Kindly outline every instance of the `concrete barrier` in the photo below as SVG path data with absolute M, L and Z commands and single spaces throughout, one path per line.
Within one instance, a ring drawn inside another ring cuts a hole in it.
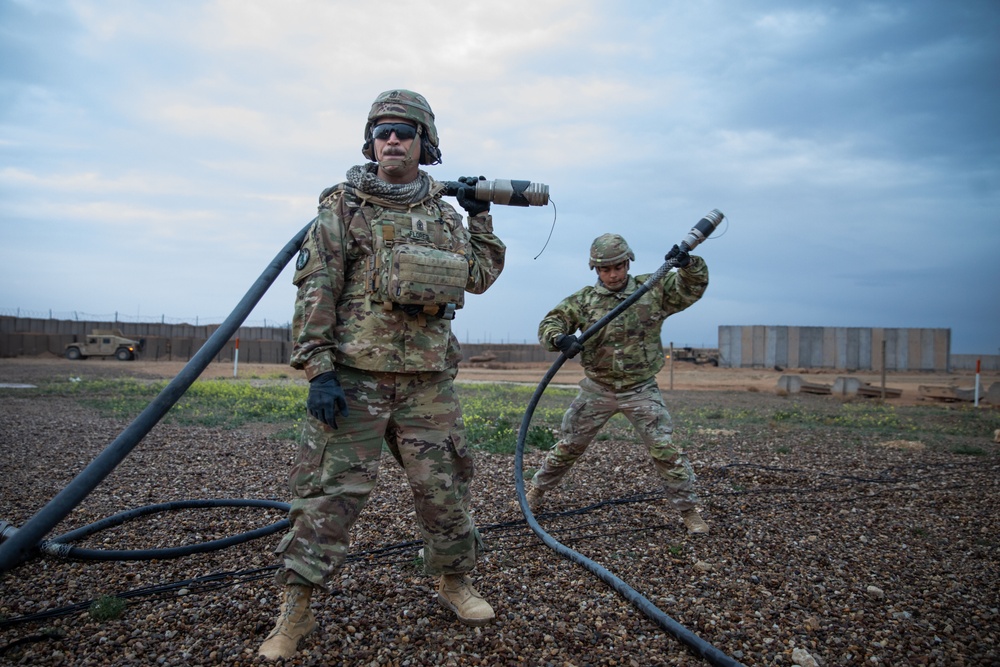
M 807 382 L 797 375 L 782 375 L 778 380 L 777 385 L 779 393 L 788 394 L 807 393 L 821 395 L 827 395 L 831 394 L 831 387 L 828 385 Z

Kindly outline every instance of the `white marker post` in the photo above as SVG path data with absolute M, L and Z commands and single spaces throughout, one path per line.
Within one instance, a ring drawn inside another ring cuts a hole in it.
M 978 408 L 979 400 L 980 372 L 981 360 L 977 358 L 976 367 L 975 385 L 974 398 L 974 406 Z
M 239 337 L 236 337 L 235 341 L 234 358 L 234 366 L 233 377 L 236 378 L 238 370 L 239 343 Z

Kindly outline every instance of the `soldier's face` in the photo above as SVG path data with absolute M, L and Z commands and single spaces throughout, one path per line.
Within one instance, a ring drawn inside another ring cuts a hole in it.
M 619 291 L 625 287 L 627 283 L 629 264 L 629 259 L 611 266 L 601 266 L 596 268 L 601 283 L 608 289 L 612 291 Z
M 421 139 L 418 135 L 407 139 L 401 139 L 394 131 L 382 138 L 374 136 L 374 152 L 376 160 L 379 164 L 378 176 L 389 183 L 409 183 L 417 177 L 419 169 L 420 143 Z M 393 123 L 400 123 L 415 127 L 413 122 L 403 118 L 391 117 L 378 118 L 375 125 Z

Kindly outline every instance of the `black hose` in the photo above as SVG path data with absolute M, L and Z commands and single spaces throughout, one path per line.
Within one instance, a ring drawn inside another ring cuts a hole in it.
M 126 510 L 69 532 L 51 540 L 43 540 L 38 549 L 45 554 L 67 559 L 111 561 L 129 561 L 170 559 L 219 550 L 271 535 L 288 527 L 288 519 L 282 519 L 270 525 L 228 537 L 179 547 L 131 550 L 98 550 L 75 547 L 70 544 L 103 530 L 120 525 L 133 519 L 161 512 L 188 509 L 199 509 L 223 507 L 259 507 L 277 509 L 287 512 L 291 505 L 279 501 L 248 499 L 200 499 L 169 502 Z
M 664 613 L 640 593 L 599 564 L 555 540 L 538 524 L 526 500 L 523 473 L 523 457 L 525 440 L 533 413 L 546 387 L 567 358 L 564 353 L 554 362 L 537 387 L 524 414 L 518 434 L 515 457 L 514 480 L 519 503 L 527 524 L 536 535 L 550 548 L 569 560 L 581 565 L 602 580 L 658 625 L 684 644 L 700 657 L 717 667 L 743 667 L 740 663 L 705 641 Z M 676 264 L 672 259 L 666 262 L 643 283 L 635 292 L 585 331 L 578 340 L 583 343 L 641 297 Z
M 5 541 L 0 544 L 0 573 L 5 573 L 26 560 L 37 551 L 39 544 L 46 535 L 97 487 L 166 414 L 200 375 L 243 323 L 257 303 L 298 250 L 314 219 L 290 240 L 262 273 L 233 311 L 177 375 L 126 429 L 46 505 Z

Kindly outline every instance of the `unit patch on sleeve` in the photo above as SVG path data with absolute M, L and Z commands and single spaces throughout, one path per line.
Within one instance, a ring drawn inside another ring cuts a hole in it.
M 302 247 L 298 255 L 295 267 L 300 271 L 306 267 L 309 261 L 310 257 L 310 251 L 307 247 Z

